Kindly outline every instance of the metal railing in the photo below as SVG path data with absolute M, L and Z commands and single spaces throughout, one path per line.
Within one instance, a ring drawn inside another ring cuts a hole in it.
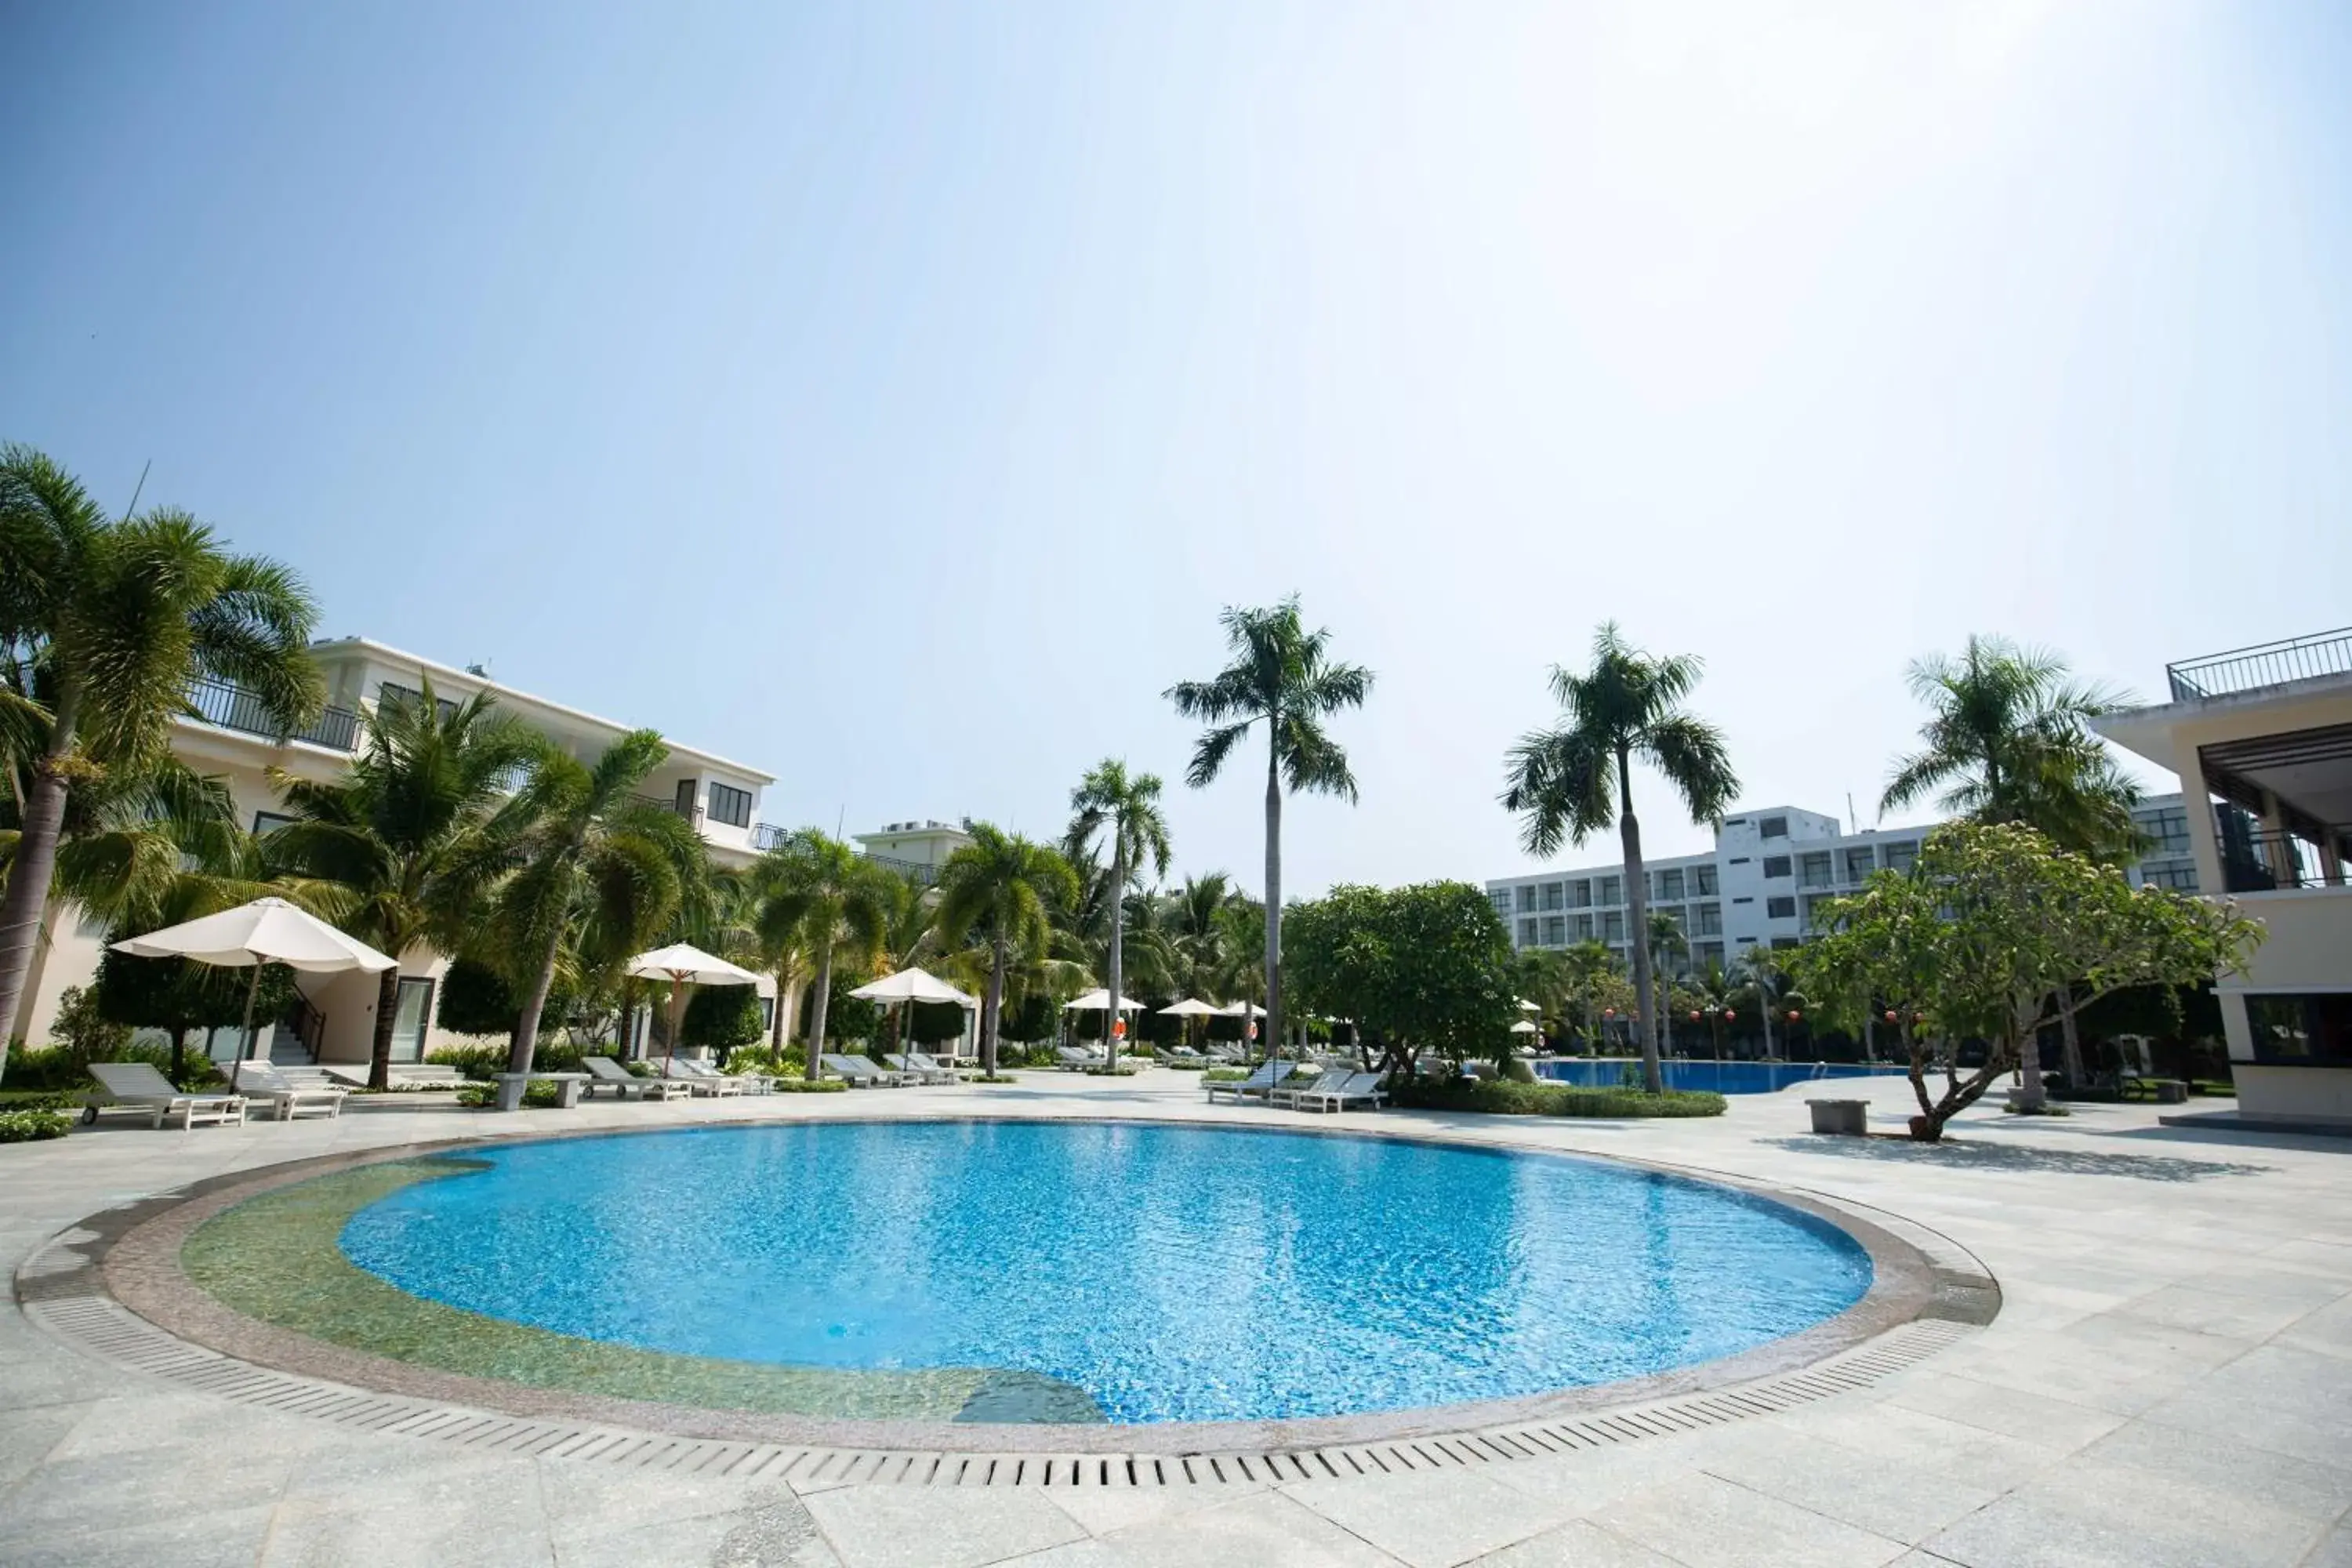
M 676 798 L 641 795 L 631 797 L 639 805 L 685 817 L 690 820 L 698 820 L 701 816 L 700 807 L 682 808 Z
M 2326 856 L 2317 843 L 2294 833 L 2267 829 L 2254 833 L 2228 833 L 2221 846 L 2225 890 L 2239 893 L 2348 885 L 2343 858 Z M 2340 846 L 2346 837 L 2343 829 L 2329 829 L 2333 841 Z
M 790 839 L 793 830 L 768 823 L 755 823 L 751 829 L 751 845 L 755 851 L 765 852 L 778 847 Z
M 939 868 L 933 865 L 910 861 L 892 857 L 868 853 L 866 858 L 884 868 L 900 876 L 919 887 L 930 887 L 936 882 Z
M 348 709 L 328 706 L 312 724 L 289 736 L 271 717 L 259 696 L 234 683 L 211 679 L 191 681 L 186 693 L 188 702 L 203 721 L 218 727 L 279 741 L 293 740 L 347 753 L 357 748 L 359 715 Z
M 2236 649 L 2167 666 L 2167 675 L 2174 700 L 2206 699 L 2321 676 L 2352 674 L 2352 626 L 2343 629 Z

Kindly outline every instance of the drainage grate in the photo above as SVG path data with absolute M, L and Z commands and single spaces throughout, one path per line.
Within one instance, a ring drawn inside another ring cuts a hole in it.
M 1299 1450 L 1164 1456 L 974 1454 L 815 1447 L 686 1437 L 500 1415 L 435 1402 L 379 1394 L 245 1363 L 178 1340 L 103 1295 L 68 1294 L 25 1301 L 26 1316 L 72 1342 L 121 1364 L 245 1405 L 323 1420 L 349 1429 L 394 1434 L 511 1455 L 568 1458 L 681 1475 L 788 1479 L 799 1489 L 856 1484 L 980 1487 L 1160 1487 L 1297 1480 L 1479 1467 L 1673 1436 L 1796 1406 L 1874 1384 L 1975 1331 L 1967 1324 L 1931 1318 L 1908 1321 L 1853 1350 L 1797 1371 L 1739 1385 L 1539 1425 L 1513 1426 L 1390 1442 Z

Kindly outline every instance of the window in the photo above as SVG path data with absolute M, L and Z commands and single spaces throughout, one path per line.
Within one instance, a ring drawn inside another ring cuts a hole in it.
M 1787 837 L 1788 834 L 1788 820 L 1786 816 L 1767 816 L 1759 819 L 1759 835 L 1765 838 Z
M 1563 885 L 1555 881 L 1542 886 L 1542 908 L 1548 910 L 1555 910 L 1563 908 Z
M 1660 899 L 1664 901 L 1678 902 L 1685 899 L 1685 873 L 1682 868 L 1672 868 L 1660 871 L 1658 883 Z
M 1572 917 L 1574 938 L 1578 941 L 1591 941 L 1595 935 L 1595 927 L 1594 917 L 1589 913 Z
M 1616 905 L 1624 903 L 1622 876 L 1612 875 L 1600 878 L 1597 901 L 1603 905 Z
M 1568 883 L 1569 894 L 1568 901 L 1570 907 L 1581 909 L 1591 907 L 1593 901 L 1591 882 L 1589 878 Z
M 1845 880 L 1855 883 L 1865 881 L 1874 871 L 1874 854 L 1871 847 L 1849 848 L 1845 853 Z
M 2199 886 L 2194 863 L 2179 862 L 2171 864 L 2143 867 L 2142 879 L 2144 885 L 2170 889 L 2179 891 L 2195 893 Z
M 1564 946 L 1566 942 L 1566 922 L 1564 917 L 1553 916 L 1545 919 L 1543 922 L 1543 943 L 1548 946 Z
M 1801 944 L 1800 939 L 1786 937 L 1775 937 L 1771 942 L 1771 948 L 1776 951 L 1786 951 L 1799 948 Z
M 1827 852 L 1813 852 L 1805 854 L 1799 858 L 1800 882 L 1804 887 L 1829 887 L 1832 882 L 1832 856 Z
M 1522 912 L 1533 911 L 1536 907 L 1536 888 L 1532 885 L 1521 885 L 1516 890 L 1518 910 Z
M 674 802 L 676 814 L 691 820 L 698 811 L 698 784 L 692 779 L 679 780 L 675 788 Z
M 1695 868 L 1695 885 L 1693 890 L 1697 897 L 1714 897 L 1719 893 L 1717 868 L 1711 864 L 1705 864 Z
M 1768 879 L 1786 879 L 1791 875 L 1791 861 L 1790 857 L 1785 856 L 1765 857 L 1762 863 L 1762 875 Z
M 1754 898 L 1748 896 L 1738 896 L 1731 900 L 1736 905 L 1745 905 L 1754 903 Z
M 2187 856 L 2190 851 L 2186 807 L 2170 807 L 2136 817 L 2137 825 L 2149 840 L 2148 853 L 2152 856 Z
M 1490 902 L 1498 913 L 1507 915 L 1512 912 L 1511 894 L 1509 889 L 1494 889 L 1489 890 Z
M 1702 935 L 1718 935 L 1722 930 L 1721 907 L 1720 903 L 1703 903 L 1696 906 L 1696 931 Z
M 1884 847 L 1885 865 L 1887 869 L 1908 873 L 1916 861 L 1918 848 L 1917 841 L 1890 842 Z
M 1538 945 L 1538 921 L 1533 919 L 1522 919 L 1519 922 L 1519 939 L 1518 945 L 1525 947 Z
M 1725 958 L 1725 947 L 1721 942 L 1704 942 L 1695 944 L 1693 951 L 1695 963 L 1702 972 L 1709 967 L 1721 965 Z
M 764 1034 L 771 1032 L 773 1026 L 776 999 L 772 997 L 763 996 L 759 999 L 761 1020 L 761 1029 Z
M 1750 864 L 1749 858 L 1745 857 L 1732 858 L 1728 863 L 1734 866 Z
M 388 681 L 379 683 L 377 699 L 379 709 L 386 704 L 421 700 L 421 694 L 419 690 Z M 444 698 L 436 698 L 436 706 L 439 719 L 445 721 L 455 712 L 457 705 L 454 700 Z
M 1775 896 L 1767 900 L 1767 915 L 1769 919 L 1779 920 L 1794 918 L 1796 911 L 1796 903 L 1793 896 Z
M 2256 1062 L 2274 1065 L 2352 1065 L 2352 993 L 2292 994 L 2249 994 L 2246 1000 Z
M 712 820 L 737 826 L 746 826 L 750 824 L 752 795 L 750 792 L 713 781 L 709 786 L 709 815 Z
M 290 816 L 265 811 L 257 811 L 251 831 L 253 836 L 258 837 L 289 823 L 294 820 Z
M 1604 914 L 1602 921 L 1602 940 L 1613 943 L 1620 943 L 1625 940 L 1625 918 L 1623 912 L 1612 910 Z
M 399 981 L 392 1045 L 392 1060 L 415 1063 L 423 1059 L 435 984 L 430 978 L 403 978 Z

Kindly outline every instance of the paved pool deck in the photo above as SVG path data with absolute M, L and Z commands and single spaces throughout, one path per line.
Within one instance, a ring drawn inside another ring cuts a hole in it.
M 1127 1568 L 1130 1565 L 1591 1565 L 1594 1568 L 2052 1564 L 2352 1565 L 2352 1142 L 2159 1126 L 2155 1107 L 2084 1107 L 2066 1120 L 1966 1116 L 1946 1147 L 1811 1137 L 1801 1089 L 1733 1099 L 1730 1114 L 1709 1121 L 1576 1122 L 1383 1112 L 1321 1120 L 1324 1126 L 1418 1123 L 1458 1135 L 1613 1154 L 1738 1175 L 1901 1215 L 1959 1242 L 1999 1278 L 2004 1306 L 1994 1322 L 1867 1386 L 1681 1434 L 1494 1463 L 1312 1479 L 1244 1479 L 1188 1486 L 913 1486 L 795 1474 L 648 1471 L 365 1431 L 196 1391 L 65 1342 L 12 1303 L 0 1316 L 0 1562 L 28 1564 L 793 1564 L 812 1568 Z M 94 1211 L 278 1162 L 466 1138 L 746 1119 L 959 1113 L 1202 1118 L 1262 1124 L 1290 1113 L 1205 1106 L 1193 1076 L 1158 1069 L 1124 1081 L 1034 1072 L 1013 1084 L 499 1113 L 463 1111 L 427 1095 L 356 1101 L 341 1119 L 178 1132 L 107 1125 L 48 1144 L 0 1147 L 0 1262 L 9 1272 Z M 1875 1127 L 1899 1131 L 1909 1090 L 1901 1081 L 1867 1085 Z

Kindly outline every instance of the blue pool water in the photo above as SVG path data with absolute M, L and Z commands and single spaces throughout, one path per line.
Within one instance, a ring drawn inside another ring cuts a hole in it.
M 1792 1085 L 1828 1079 L 1904 1075 L 1906 1068 L 1853 1065 L 1748 1061 L 1668 1060 L 1662 1063 L 1666 1088 L 1731 1094 L 1774 1092 Z M 1571 1058 L 1541 1062 L 1536 1068 L 1541 1077 L 1584 1087 L 1615 1087 L 1623 1081 L 1627 1068 L 1638 1068 L 1638 1060 Z
M 467 1152 L 488 1168 L 409 1187 L 356 1213 L 341 1237 L 346 1257 L 416 1296 L 562 1333 L 693 1355 L 839 1368 L 992 1367 L 1042 1374 L 1082 1389 L 1116 1423 L 1328 1416 L 1515 1395 L 1625 1378 L 1717 1358 L 1801 1330 L 1855 1302 L 1873 1279 L 1867 1255 L 1842 1232 L 1785 1206 L 1726 1189 L 1596 1161 L 1326 1135 L 1126 1123 L 901 1122 L 733 1127 L 541 1142 Z

